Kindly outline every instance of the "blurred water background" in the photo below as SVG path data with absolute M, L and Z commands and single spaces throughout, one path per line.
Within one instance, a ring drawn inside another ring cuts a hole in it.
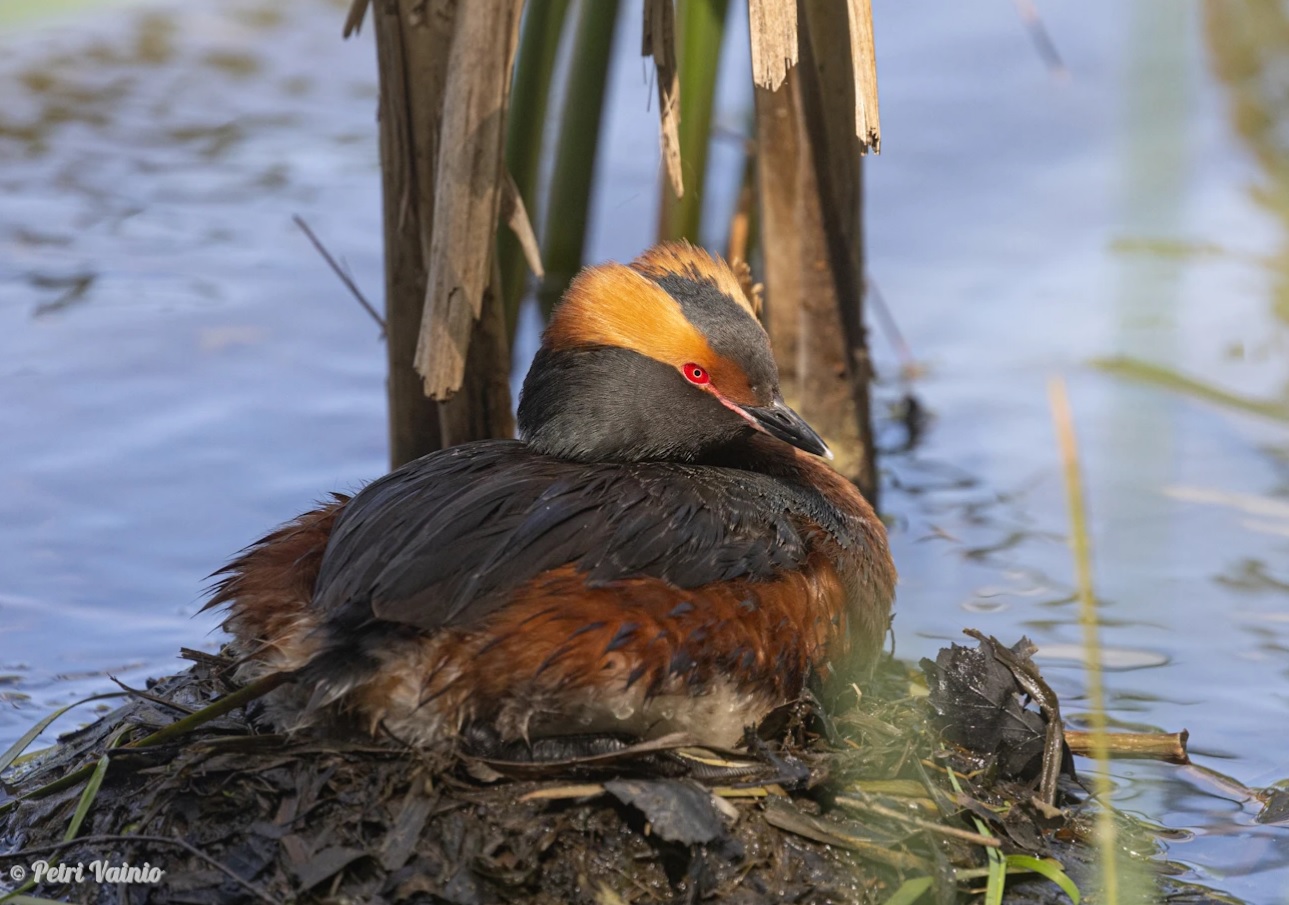
M 1255 823 L 1257 806 L 1222 776 L 1256 787 L 1289 780 L 1289 75 L 1289 12 L 1281 5 L 1138 0 L 1121 4 L 1046 4 L 1043 11 L 1068 73 L 1044 65 L 1011 3 L 927 6 L 875 0 L 884 147 L 866 166 L 869 268 L 926 373 L 913 388 L 933 418 L 911 451 L 897 422 L 882 414 L 884 503 L 902 576 L 896 623 L 897 654 L 924 657 L 971 625 L 1008 641 L 1027 633 L 1070 718 L 1080 720 L 1084 687 L 1064 499 L 1044 385 L 1053 372 L 1070 380 L 1089 493 L 1111 717 L 1118 726 L 1190 730 L 1195 769 L 1128 761 L 1114 765 L 1118 805 L 1166 828 L 1167 854 L 1187 878 L 1250 902 L 1289 902 L 1289 831 Z M 384 356 L 376 330 L 290 221 L 301 214 L 375 300 L 382 286 L 374 53 L 369 34 L 341 43 L 342 4 L 328 0 L 8 3 L 0 7 L 0 748 L 56 705 L 180 667 L 177 648 L 218 646 L 217 616 L 199 615 L 205 576 L 245 544 L 331 490 L 351 490 L 385 470 Z M 650 72 L 639 56 L 639 0 L 623 10 L 611 80 L 587 259 L 628 259 L 652 241 L 659 174 Z M 735 3 L 721 78 L 706 235 L 720 249 L 741 166 L 739 140 L 750 124 L 746 28 Z M 892 344 L 874 331 L 882 404 L 904 393 Z M 533 317 L 516 356 L 521 375 L 535 343 Z

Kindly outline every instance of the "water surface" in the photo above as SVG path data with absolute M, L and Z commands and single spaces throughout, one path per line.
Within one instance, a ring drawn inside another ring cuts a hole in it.
M 970 625 L 1009 641 L 1027 633 L 1073 720 L 1087 712 L 1064 500 L 1045 391 L 1050 374 L 1064 374 L 1071 387 L 1089 493 L 1111 717 L 1122 726 L 1190 730 L 1198 769 L 1117 763 L 1118 804 L 1178 832 L 1166 851 L 1194 880 L 1253 902 L 1289 902 L 1289 831 L 1255 825 L 1256 806 L 1205 769 L 1260 787 L 1289 778 L 1284 727 L 1289 724 L 1289 332 L 1289 172 L 1280 17 L 1273 5 L 1200 4 L 1172 0 L 1044 9 L 1069 77 L 1046 69 L 1009 3 L 938 9 L 880 0 L 876 6 L 885 152 L 867 166 L 870 268 L 927 375 L 914 387 L 934 418 L 920 446 L 884 459 L 886 508 L 902 577 L 896 625 L 898 654 L 927 656 Z M 178 667 L 177 648 L 218 646 L 217 617 L 198 613 L 206 575 L 239 548 L 329 491 L 352 489 L 384 469 L 383 351 L 376 331 L 290 222 L 302 214 L 375 299 L 382 287 L 373 51 L 369 36 L 341 43 L 342 6 L 322 0 L 120 3 L 7 25 L 0 47 L 0 628 L 0 747 L 54 705 Z M 628 4 L 622 20 L 588 258 L 630 258 L 650 242 L 659 176 L 651 85 L 638 56 L 639 4 Z M 718 124 L 736 134 L 747 124 L 746 46 L 731 38 Z M 736 141 L 716 140 L 712 195 L 728 201 L 740 163 Z M 898 360 L 880 333 L 874 336 L 887 401 L 899 397 Z M 1133 378 L 1143 362 L 1182 376 L 1170 387 Z M 706 222 L 714 245 L 724 242 L 719 202 Z

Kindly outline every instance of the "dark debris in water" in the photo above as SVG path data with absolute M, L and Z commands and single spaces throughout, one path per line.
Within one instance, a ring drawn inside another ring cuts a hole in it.
M 1047 741 L 1049 723 L 1039 711 L 1028 706 L 1032 694 L 1018 681 L 1017 670 L 1026 668 L 1036 674 L 1031 658 L 1035 648 L 1026 637 L 1009 648 L 1003 648 L 995 639 L 979 636 L 979 646 L 971 648 L 955 644 L 941 650 L 934 661 L 924 659 L 921 664 L 930 689 L 929 702 L 947 740 L 996 765 L 1005 778 L 1031 778 L 1038 774 Z M 1063 751 L 1063 766 L 1071 779 L 1075 778 L 1069 751 Z
M 884 902 L 910 880 L 929 884 L 921 901 L 956 902 L 979 890 L 989 847 L 1077 864 L 1087 859 L 1080 819 L 1034 804 L 1029 754 L 1009 755 L 999 747 L 1014 743 L 1030 753 L 1042 731 L 987 661 L 954 652 L 931 683 L 969 689 L 972 706 L 933 712 L 904 663 L 886 662 L 860 699 L 827 722 L 799 712 L 776 742 L 750 745 L 747 753 L 695 749 L 682 738 L 586 749 L 543 763 L 484 757 L 433 758 L 420 751 L 360 742 L 260 734 L 242 708 L 156 745 L 127 747 L 231 692 L 227 660 L 203 654 L 189 671 L 161 680 L 104 719 L 64 737 L 59 746 L 10 774 L 0 796 L 0 870 L 44 858 L 73 865 L 97 860 L 163 868 L 158 884 L 43 884 L 28 891 L 34 896 L 104 903 L 413 902 L 482 905 L 486 903 L 637 903 Z M 62 841 L 86 790 L 85 769 L 106 755 L 110 766 L 72 843 Z M 1008 902 L 1067 902 L 1050 881 L 1009 882 Z M 945 740 L 990 739 L 988 757 Z M 1002 712 L 988 716 L 986 700 L 999 702 Z
M 1276 788 L 1269 791 L 1262 809 L 1255 819 L 1261 824 L 1289 824 L 1289 790 Z

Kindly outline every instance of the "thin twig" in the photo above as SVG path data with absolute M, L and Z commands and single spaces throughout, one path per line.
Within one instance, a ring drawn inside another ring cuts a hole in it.
M 217 870 L 257 897 L 261 901 L 275 905 L 279 902 L 261 888 L 242 877 L 220 862 L 199 850 L 182 838 L 153 835 L 113 834 L 103 834 L 82 837 L 50 844 L 25 848 L 5 854 L 0 857 L 10 861 L 27 858 L 33 855 L 50 853 L 76 845 L 93 845 L 109 843 L 147 842 L 158 844 L 178 846 Z
M 1108 733 L 1105 740 L 1107 753 L 1109 757 L 1153 759 L 1179 765 L 1190 765 L 1187 749 L 1188 732 L 1184 730 L 1176 733 Z M 1065 740 L 1072 753 L 1082 756 L 1091 756 L 1093 752 L 1092 733 L 1067 729 L 1065 733 Z
M 145 690 L 132 687 L 110 674 L 108 678 L 129 695 L 163 706 L 177 710 L 190 715 L 195 712 L 195 708 L 190 707 L 154 694 Z
M 382 339 L 386 334 L 386 324 L 384 320 L 374 307 L 369 303 L 355 283 L 328 251 L 300 215 L 293 215 L 293 221 L 307 237 L 314 247 L 358 302 L 377 324 L 380 328 Z
M 1069 72 L 1063 61 L 1055 44 L 1032 0 L 1015 0 L 1019 15 L 1039 55 L 1053 76 L 1062 79 L 1068 78 Z
M 347 15 L 343 30 L 343 37 L 346 39 L 359 33 L 369 4 L 369 0 L 353 0 Z
M 921 369 L 895 318 L 878 286 L 871 276 L 866 276 L 864 285 L 867 292 L 867 296 L 882 331 L 896 352 L 901 364 L 901 377 L 906 381 L 911 381 L 921 374 Z
M 970 843 L 987 847 L 1000 848 L 1002 844 L 998 838 L 947 825 L 942 825 L 873 803 L 846 796 L 838 796 L 836 800 L 841 805 L 856 810 L 864 811 L 909 825 L 930 833 L 956 838 Z

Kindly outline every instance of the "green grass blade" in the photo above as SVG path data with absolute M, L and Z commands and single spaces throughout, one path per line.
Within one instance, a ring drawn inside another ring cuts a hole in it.
M 569 0 L 529 0 L 526 6 L 516 64 L 507 125 L 505 158 L 507 168 L 514 180 L 531 219 L 536 220 L 536 188 L 552 78 L 568 11 Z M 508 331 L 512 338 L 518 309 L 527 282 L 528 266 L 517 239 L 510 230 L 502 226 L 500 230 L 498 250 Z
M 275 673 L 264 677 L 227 695 L 171 724 L 125 746 L 132 748 L 148 747 L 166 742 L 183 735 L 202 725 L 267 693 L 290 680 L 291 676 L 285 673 Z M 87 764 L 45 785 L 26 793 L 18 798 L 0 804 L 0 815 L 15 808 L 21 800 L 38 799 L 75 785 L 90 775 L 96 768 Z
M 0 903 L 11 903 L 11 905 L 63 905 L 63 903 L 51 899 L 23 894 L 14 893 L 0 898 Z
M 986 848 L 988 867 L 985 905 L 1001 905 L 1006 881 L 1006 861 L 998 848 Z M 971 819 L 981 836 L 994 837 L 992 832 L 984 821 L 973 815 Z M 962 794 L 962 789 L 954 771 L 950 768 L 947 772 L 951 786 L 958 794 Z
M 107 771 L 111 757 L 106 753 L 100 757 L 83 790 L 62 841 L 67 842 L 75 838 L 97 795 Z
M 69 842 L 76 837 L 100 789 L 110 764 L 111 750 L 117 746 L 121 739 L 131 728 L 127 725 L 116 732 L 109 740 L 105 751 L 98 760 L 83 790 L 62 841 Z
M 68 711 L 82 704 L 105 699 L 125 696 L 126 692 L 112 692 L 92 696 L 79 700 L 56 710 L 41 719 L 0 756 L 0 773 L 7 769 L 40 734 L 44 732 L 50 725 Z
M 933 886 L 933 878 L 928 876 L 907 879 L 882 905 L 912 905 L 919 900 Z
M 620 5 L 619 0 L 596 0 L 581 3 L 561 117 L 554 165 L 542 232 L 542 260 L 546 273 L 539 293 L 543 314 L 548 315 L 577 271 L 581 268 L 609 62 Z
M 203 708 L 187 715 L 174 723 L 128 745 L 135 748 L 157 745 L 187 733 L 214 719 L 242 706 L 264 695 L 290 680 L 290 675 L 285 673 L 273 673 L 220 698 Z
M 684 197 L 677 199 L 664 179 L 658 238 L 662 240 L 685 238 L 696 243 L 700 242 L 700 231 L 715 90 L 729 5 L 728 0 L 680 0 L 677 11 L 677 67 L 680 84 L 680 113 L 679 136 L 684 183 Z
M 1080 893 L 1075 883 L 1065 872 L 1062 865 L 1052 860 L 1046 860 L 1027 855 L 1013 854 L 1006 856 L 1006 863 L 1008 867 L 1029 871 L 1040 875 L 1056 884 L 1070 899 L 1073 905 L 1079 905 L 1081 898 Z
M 1005 859 L 997 848 L 988 848 L 987 852 L 988 862 L 988 872 L 985 899 L 985 905 L 1001 905 L 1006 885 L 1006 866 Z M 977 826 L 983 835 L 985 831 L 983 821 L 976 819 Z

